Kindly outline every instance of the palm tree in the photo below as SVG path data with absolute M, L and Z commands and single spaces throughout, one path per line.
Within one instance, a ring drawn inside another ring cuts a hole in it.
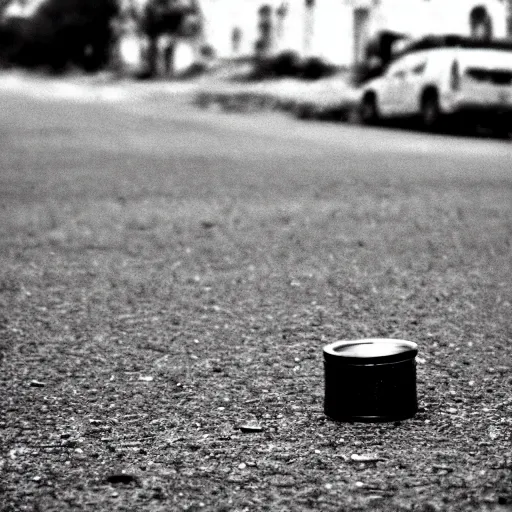
M 201 13 L 197 0 L 149 0 L 146 4 L 142 17 L 142 29 L 149 39 L 149 48 L 148 55 L 149 75 L 154 76 L 157 72 L 159 58 L 158 43 L 163 36 L 168 36 L 164 53 L 164 63 L 166 72 L 173 72 L 173 55 L 176 38 L 182 37 L 187 38 L 197 37 L 201 30 Z

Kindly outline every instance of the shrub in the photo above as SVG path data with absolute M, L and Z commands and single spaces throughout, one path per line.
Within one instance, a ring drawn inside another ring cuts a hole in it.
M 300 59 L 299 55 L 295 52 L 291 51 L 287 51 L 277 55 L 272 61 L 271 66 L 274 75 L 280 77 L 289 77 L 296 76 L 298 73 L 300 65 Z
M 311 57 L 305 61 L 301 67 L 301 77 L 308 80 L 316 80 L 328 76 L 332 75 L 334 71 L 333 66 L 326 63 L 321 59 L 317 57 Z
M 334 66 L 326 63 L 321 59 L 317 57 L 313 57 L 301 62 L 299 55 L 293 51 L 286 51 L 272 57 L 256 57 L 252 79 L 264 79 L 280 77 L 293 77 L 302 78 L 308 80 L 315 80 L 332 75 L 335 71 Z
M 211 60 L 215 58 L 215 51 L 214 49 L 211 45 L 205 44 L 203 45 L 202 45 L 199 51 L 201 57 L 207 60 Z
M 203 75 L 207 71 L 207 67 L 204 64 L 195 62 L 189 68 L 178 74 L 177 78 L 182 79 L 189 79 L 197 77 Z
M 298 76 L 300 72 L 300 56 L 295 52 L 291 51 L 287 51 L 271 57 L 259 57 L 256 59 L 254 73 L 254 78 L 261 79 L 280 77 L 289 77 Z

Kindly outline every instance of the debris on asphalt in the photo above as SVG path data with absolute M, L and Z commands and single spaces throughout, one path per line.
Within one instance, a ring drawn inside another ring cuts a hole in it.
M 263 429 L 260 425 L 254 424 L 244 424 L 239 427 L 241 432 L 244 433 L 258 433 L 263 431 Z
M 106 482 L 115 485 L 120 485 L 118 484 L 125 485 L 134 484 L 138 485 L 140 484 L 138 476 L 128 473 L 120 473 L 114 473 L 106 477 Z
M 369 454 L 364 454 L 360 455 L 356 454 L 354 454 L 350 457 L 352 461 L 359 462 L 373 462 L 384 461 L 385 459 L 381 457 L 375 455 Z
M 29 384 L 30 387 L 35 387 L 40 388 L 45 387 L 45 383 L 35 380 L 31 380 Z

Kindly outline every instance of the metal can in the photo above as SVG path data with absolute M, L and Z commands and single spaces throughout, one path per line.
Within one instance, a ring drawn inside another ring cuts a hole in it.
M 357 422 L 375 422 L 398 421 L 413 417 L 417 411 L 416 372 L 415 358 L 418 352 L 417 345 L 408 340 L 372 338 L 368 339 L 335 342 L 324 347 L 325 388 L 324 411 L 327 416 L 336 421 Z

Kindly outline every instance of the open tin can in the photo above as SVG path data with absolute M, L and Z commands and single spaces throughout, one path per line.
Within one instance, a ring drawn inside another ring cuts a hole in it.
M 415 358 L 418 352 L 417 344 L 404 340 L 374 338 L 359 340 L 335 342 L 324 347 L 325 389 L 324 413 L 333 420 L 352 422 L 358 421 L 373 422 L 398 421 L 413 417 L 417 411 L 416 376 L 416 365 Z

